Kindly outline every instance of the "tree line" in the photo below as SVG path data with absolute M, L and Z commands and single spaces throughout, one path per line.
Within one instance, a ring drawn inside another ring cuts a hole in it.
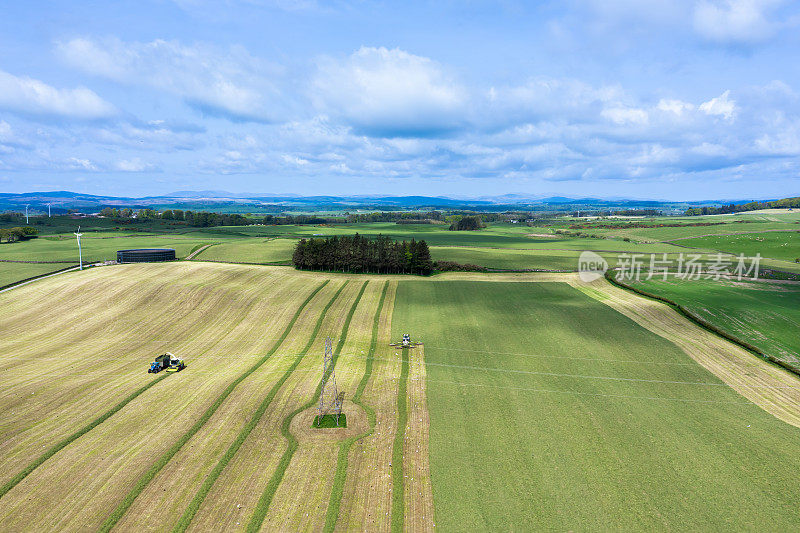
M 25 227 L 0 228 L 0 243 L 4 239 L 8 242 L 12 242 L 30 239 L 38 236 L 38 229 L 28 226 L 23 226 Z
M 719 214 L 726 214 L 764 209 L 781 208 L 800 208 L 800 197 L 793 197 L 772 201 L 760 202 L 756 201 L 742 204 L 730 204 L 717 207 L 703 206 L 705 207 L 695 207 L 687 209 L 685 213 L 688 216 L 708 215 Z
M 170 209 L 159 212 L 152 209 L 142 209 L 135 211 L 130 208 L 119 209 L 107 207 L 100 211 L 101 216 L 112 218 L 135 218 L 139 220 L 153 220 L 158 219 L 183 222 L 190 226 L 200 227 L 248 225 L 253 224 L 253 220 L 238 214 L 230 214 L 211 212 Z
M 397 274 L 397 273 L 427 275 L 433 271 L 433 265 L 427 243 L 423 240 L 395 241 L 386 236 L 378 235 L 374 240 L 356 234 L 351 236 L 336 236 L 324 238 L 301 239 L 297 244 L 292 259 L 295 268 L 303 270 L 319 270 L 364 273 Z

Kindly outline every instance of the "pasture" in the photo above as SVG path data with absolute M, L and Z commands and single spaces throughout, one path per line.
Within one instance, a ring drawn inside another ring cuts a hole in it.
M 792 283 L 763 281 L 759 282 L 728 280 L 683 280 L 670 277 L 666 280 L 659 278 L 630 283 L 647 292 L 668 298 L 721 329 L 779 359 L 794 363 L 800 362 L 800 339 L 796 334 L 800 329 L 800 284 Z
M 409 330 L 424 343 L 430 423 L 430 458 L 437 527 L 444 530 L 527 529 L 591 530 L 756 528 L 767 523 L 774 529 L 795 529 L 800 520 L 792 495 L 800 486 L 790 471 L 800 466 L 792 444 L 800 437 L 800 430 L 778 420 L 745 400 L 669 342 L 564 283 L 487 283 L 465 282 L 400 282 L 393 324 L 395 334 Z
M 0 411 L 0 530 L 202 531 L 215 530 L 404 530 L 559 529 L 754 529 L 766 522 L 776 529 L 796 530 L 800 517 L 793 498 L 800 459 L 793 450 L 800 434 L 800 389 L 796 378 L 698 328 L 668 308 L 600 282 L 580 285 L 575 274 L 442 273 L 428 278 L 300 272 L 285 266 L 241 265 L 224 262 L 275 264 L 290 259 L 295 239 L 316 234 L 378 233 L 429 240 L 433 258 L 505 269 L 576 269 L 581 250 L 597 250 L 613 265 L 619 253 L 676 253 L 693 251 L 668 243 L 598 239 L 546 233 L 554 229 L 498 224 L 476 233 L 447 231 L 446 227 L 363 224 L 335 226 L 256 226 L 208 228 L 176 234 L 97 232 L 84 237 L 84 261 L 112 259 L 119 248 L 171 246 L 182 258 L 208 244 L 192 261 L 99 267 L 55 276 L 0 294 Z M 675 299 L 725 329 L 776 355 L 797 356 L 798 291 L 787 283 L 649 282 L 646 289 Z M 337 386 L 346 393 L 347 429 L 311 429 L 319 392 L 323 343 L 329 335 L 333 340 Z M 55 235 L 0 246 L 5 259 L 70 261 L 75 253 L 75 237 Z M 146 374 L 149 360 L 167 350 L 186 359 L 187 369 L 176 374 Z M 0 276 L 17 279 L 69 265 L 0 262 Z M 388 346 L 404 332 L 425 344 L 410 351 Z

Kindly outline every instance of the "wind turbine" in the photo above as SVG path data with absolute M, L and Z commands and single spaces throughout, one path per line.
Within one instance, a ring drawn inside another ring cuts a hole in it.
M 81 243 L 80 239 L 82 235 L 82 233 L 80 233 L 80 227 L 79 225 L 78 231 L 74 233 L 76 236 L 79 249 L 79 264 L 80 268 L 78 269 L 82 270 L 82 260 Z

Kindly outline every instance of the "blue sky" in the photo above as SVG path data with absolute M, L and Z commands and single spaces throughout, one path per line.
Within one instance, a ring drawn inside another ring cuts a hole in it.
M 782 0 L 567 0 L 550 2 L 417 0 L 398 2 L 277 0 L 82 2 L 6 2 L 0 18 L 0 191 L 71 190 L 88 193 L 137 196 L 185 190 L 312 194 L 417 194 L 473 197 L 506 194 L 684 199 L 781 197 L 800 194 L 800 6 Z

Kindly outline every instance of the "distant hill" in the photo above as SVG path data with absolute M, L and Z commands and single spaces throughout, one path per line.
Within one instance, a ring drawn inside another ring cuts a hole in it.
M 461 198 L 422 196 L 373 196 L 365 195 L 343 196 L 303 196 L 288 194 L 244 193 L 232 193 L 225 191 L 179 191 L 166 195 L 138 197 L 120 197 L 85 194 L 68 191 L 44 191 L 25 193 L 0 193 L 0 211 L 24 211 L 27 204 L 32 213 L 46 211 L 49 203 L 54 213 L 63 212 L 72 209 L 90 213 L 98 211 L 105 207 L 127 207 L 136 208 L 213 210 L 223 212 L 275 213 L 289 211 L 322 211 L 446 209 L 451 210 L 458 209 L 482 211 L 526 210 L 546 211 L 551 210 L 569 211 L 573 210 L 653 208 L 675 213 L 682 212 L 691 205 L 721 206 L 732 201 L 682 202 L 668 202 L 653 200 L 579 198 L 559 197 L 541 197 L 512 194 L 474 198 Z M 751 200 L 739 200 L 734 203 L 744 203 Z

